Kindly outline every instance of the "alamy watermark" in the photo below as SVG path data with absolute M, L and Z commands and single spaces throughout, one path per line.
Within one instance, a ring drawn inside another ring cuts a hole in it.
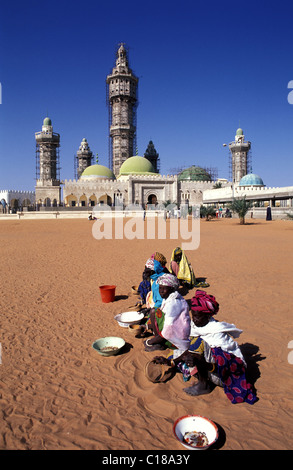
M 288 360 L 289 364 L 292 364 L 293 366 L 293 340 L 291 340 L 288 344 L 288 348 L 291 349 L 291 350 L 288 355 Z
M 289 103 L 289 104 L 293 104 L 293 80 L 292 80 L 290 81 L 289 82 L 287 88 L 292 89 L 292 91 L 290 91 L 287 98 Z
M 178 245 L 181 243 L 182 250 L 195 250 L 199 247 L 200 241 L 200 205 L 189 206 L 186 204 L 181 204 L 179 208 L 174 203 L 166 206 L 148 205 L 148 209 L 146 212 L 140 204 L 132 204 L 127 206 L 123 209 L 118 205 L 113 208 L 107 205 L 95 206 L 93 210 L 93 216 L 96 220 L 92 228 L 93 237 L 98 240 L 105 239 L 113 239 L 120 240 L 125 238 L 129 240 L 138 239 L 144 239 L 177 240 Z M 167 229 L 167 220 L 169 220 L 169 229 Z M 112 223 L 114 218 L 114 224 Z

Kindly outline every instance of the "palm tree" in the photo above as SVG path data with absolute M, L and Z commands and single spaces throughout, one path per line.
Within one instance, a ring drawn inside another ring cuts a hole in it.
M 201 217 L 205 217 L 207 221 L 211 220 L 209 219 L 216 216 L 216 213 L 214 207 L 210 206 L 205 206 L 201 205 L 200 210 L 200 215 Z
M 229 208 L 232 212 L 236 212 L 238 215 L 240 220 L 240 224 L 245 224 L 245 217 L 248 211 L 252 206 L 252 201 L 248 201 L 246 200 L 246 196 L 242 197 L 244 198 L 237 199 L 233 199 L 233 201 L 229 204 Z

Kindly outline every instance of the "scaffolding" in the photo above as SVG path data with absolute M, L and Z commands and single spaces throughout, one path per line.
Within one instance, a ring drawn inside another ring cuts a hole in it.
M 119 124 L 115 124 L 118 134 L 116 146 L 118 149 L 118 160 L 116 160 L 116 165 L 123 161 L 122 154 L 122 148 L 119 133 L 119 131 L 127 136 L 128 142 L 126 153 L 127 158 L 136 154 L 137 144 L 137 118 L 138 96 L 137 78 L 133 73 L 128 64 L 128 48 L 126 49 L 122 43 L 118 45 L 124 47 L 126 55 L 121 56 L 126 60 L 122 65 L 122 70 L 119 68 L 121 64 L 117 59 L 115 65 L 107 77 L 106 84 L 106 105 L 108 108 L 108 128 L 109 132 L 108 139 L 108 167 L 114 172 L 114 164 L 113 160 L 117 158 L 117 156 L 114 157 L 113 138 L 111 131 L 113 124 L 113 106 L 115 106 L 118 119 L 117 120 Z M 127 116 L 123 123 L 123 112 L 126 106 L 128 109 Z M 119 48 L 115 55 L 118 59 Z M 124 108 L 119 103 L 125 104 Z
M 215 167 L 200 167 L 203 171 L 207 173 L 211 179 L 211 181 L 216 181 L 218 178 L 218 169 Z M 182 166 L 169 169 L 169 174 L 173 174 L 178 175 L 183 171 L 192 167 L 184 165 Z
M 53 133 L 54 141 L 51 141 L 45 138 L 36 143 L 36 180 L 42 179 L 43 181 L 50 180 L 60 181 L 60 172 L 61 168 L 60 163 L 60 138 L 59 134 Z M 42 154 L 42 165 L 46 165 L 50 169 L 48 177 L 44 177 L 44 174 L 41 175 L 41 164 L 40 160 Z M 40 136 L 41 133 L 36 133 Z
M 252 157 L 251 144 L 250 147 L 246 154 L 244 153 L 246 152 L 242 152 L 241 160 L 241 164 L 242 168 L 246 168 L 246 174 L 248 174 L 252 173 Z M 229 178 L 232 182 L 233 178 L 233 170 L 234 172 L 233 153 L 232 151 L 229 147 L 228 160 L 228 164 Z M 250 144 L 252 143 L 248 142 L 246 143 Z
M 79 171 L 79 161 L 80 157 L 76 154 L 74 156 L 74 179 L 76 179 L 76 180 L 80 178 L 81 174 Z M 91 157 L 85 157 L 85 158 L 87 161 L 87 166 L 90 166 L 94 164 L 94 156 L 92 152 L 89 153 L 92 153 Z

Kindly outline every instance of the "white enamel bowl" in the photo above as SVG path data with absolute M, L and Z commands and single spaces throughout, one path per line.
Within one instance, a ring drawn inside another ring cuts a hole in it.
M 114 318 L 118 323 L 121 326 L 127 328 L 131 325 L 140 323 L 140 322 L 144 316 L 144 314 L 139 312 L 133 311 L 129 311 L 116 315 Z
M 208 419 L 202 416 L 196 415 L 187 415 L 181 417 L 176 420 L 173 426 L 173 430 L 175 437 L 186 449 L 191 450 L 205 450 L 215 443 L 218 438 L 218 429 L 215 423 Z M 208 440 L 208 444 L 204 446 L 192 446 L 187 444 L 184 440 L 184 436 L 186 432 L 191 432 L 193 431 L 200 432 L 204 432 Z
M 123 338 L 117 337 L 112 337 L 114 336 L 110 337 L 104 337 L 96 340 L 92 345 L 93 348 L 100 354 L 104 356 L 111 356 L 116 354 L 122 349 L 125 344 L 125 342 Z

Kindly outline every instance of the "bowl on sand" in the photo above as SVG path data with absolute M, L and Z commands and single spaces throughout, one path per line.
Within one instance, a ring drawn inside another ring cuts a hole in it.
M 136 295 L 139 295 L 138 288 L 140 286 L 132 286 L 131 289 L 132 293 Z
M 144 326 L 140 324 L 130 324 L 128 328 L 130 332 L 134 334 L 136 336 L 140 337 L 143 333 L 145 330 Z
M 176 420 L 173 426 L 173 430 L 175 437 L 186 449 L 191 450 L 204 450 L 208 449 L 211 445 L 215 443 L 218 438 L 218 429 L 215 423 L 207 418 L 202 416 L 196 415 L 187 415 L 181 417 Z
M 93 349 L 95 349 L 100 355 L 107 356 L 117 355 L 118 351 L 119 353 L 125 344 L 124 338 L 116 337 L 110 336 L 112 337 L 105 337 L 97 339 L 92 345 Z
M 142 313 L 135 311 L 128 311 L 117 315 L 113 318 L 117 321 L 120 326 L 127 328 L 131 325 L 135 324 L 139 324 L 144 317 L 144 313 Z

